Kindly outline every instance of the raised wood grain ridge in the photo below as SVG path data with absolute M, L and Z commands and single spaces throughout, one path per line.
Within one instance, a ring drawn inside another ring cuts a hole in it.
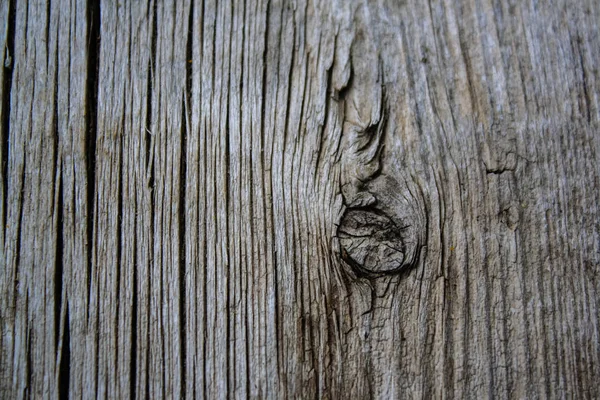
M 600 113 L 599 108 L 600 4 L 592 0 L 444 0 L 150 1 L 0 0 L 0 398 L 535 398 L 600 398 Z

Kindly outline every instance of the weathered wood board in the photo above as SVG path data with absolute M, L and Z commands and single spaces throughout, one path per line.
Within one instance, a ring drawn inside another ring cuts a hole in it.
M 521 398 L 600 398 L 600 110 L 600 4 L 593 0 L 467 0 L 152 1 L 0 0 L 0 368 L 0 398 Z

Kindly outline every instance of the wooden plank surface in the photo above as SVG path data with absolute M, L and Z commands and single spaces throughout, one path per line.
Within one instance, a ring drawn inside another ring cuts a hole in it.
M 0 287 L 1 303 L 0 398 L 486 398 L 600 398 L 600 216 L 599 5 L 593 1 L 432 0 L 427 3 L 412 1 L 189 1 L 111 2 L 0 0 Z

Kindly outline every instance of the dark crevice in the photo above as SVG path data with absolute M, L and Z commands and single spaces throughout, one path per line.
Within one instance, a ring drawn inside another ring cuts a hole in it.
M 146 108 L 145 137 L 146 163 L 147 169 L 146 173 L 151 167 L 151 151 L 152 135 L 150 130 L 152 123 L 152 98 L 151 94 L 152 92 L 153 60 L 153 52 L 151 52 L 150 60 L 149 58 L 148 63 L 148 71 L 146 93 L 147 94 L 146 101 Z M 153 179 L 153 176 L 148 176 L 152 179 Z M 151 41 L 154 43 L 154 40 Z
M 245 376 L 242 378 L 245 382 L 245 392 L 247 396 L 250 392 L 250 384 L 251 386 L 250 373 L 249 336 L 248 329 L 249 325 L 248 316 L 248 296 L 246 292 L 245 303 L 245 313 L 244 318 L 245 326 L 243 339 L 245 344 L 244 352 L 245 372 Z M 243 10 L 242 15 L 242 22 L 241 26 L 242 33 L 242 37 L 241 41 L 242 49 L 246 48 L 246 17 L 247 13 L 246 4 L 246 0 L 241 0 L 241 6 Z M 243 49 L 240 59 L 241 57 L 240 78 L 240 85 L 239 89 L 240 99 L 244 98 L 245 55 Z M 242 169 L 243 167 L 243 157 L 241 156 L 244 146 L 244 138 L 241 134 L 239 146 L 240 151 L 239 158 Z M 244 286 L 244 279 L 245 277 L 246 286 L 249 279 L 247 275 L 241 274 L 239 284 L 242 289 Z M 240 115 L 243 115 L 243 111 L 240 102 Z M 242 190 L 242 184 L 240 178 L 240 190 Z M 241 249 L 243 246 L 240 242 Z M 242 122 L 240 126 L 244 126 Z
M 46 38 L 45 42 L 46 48 L 46 70 L 49 71 L 49 65 L 51 52 L 50 51 L 50 36 L 51 14 L 51 1 L 48 1 L 46 5 L 46 19 L 45 38 Z M 58 60 L 58 51 L 56 51 L 56 57 Z
M 266 107 L 267 87 L 268 70 L 269 48 L 269 25 L 271 2 L 267 0 L 264 31 L 263 65 L 261 100 L 260 113 L 261 111 L 260 134 L 260 169 L 262 173 L 261 179 L 263 195 L 264 195 L 266 190 L 264 178 L 265 158 L 265 121 L 267 117 Z M 263 196 L 262 201 L 262 207 L 266 212 L 266 196 Z M 263 226 L 263 230 L 262 234 L 266 237 L 266 222 Z M 267 252 L 266 244 L 262 244 L 265 246 L 265 256 Z M 277 319 L 275 315 L 275 323 L 277 323 Z M 250 215 L 254 215 L 252 212 Z M 260 247 L 258 251 L 260 252 Z
M 150 355 L 148 350 L 149 346 L 146 346 L 146 353 L 145 360 L 146 358 L 145 367 L 144 385 L 145 387 L 145 400 L 150 400 Z M 151 343 L 151 333 L 149 323 L 146 323 L 147 334 L 145 339 L 147 343 Z
M 333 61 L 332 64 L 327 71 L 327 80 L 326 93 L 324 115 L 324 119 L 319 131 L 320 136 L 315 164 L 315 176 L 319 176 L 319 167 L 320 167 L 324 144 L 323 142 L 323 138 L 328 126 L 329 122 L 329 112 L 331 97 L 333 96 L 332 83 L 333 65 Z M 334 41 L 334 50 L 336 47 L 337 35 Z M 315 180 L 317 184 L 320 181 Z
M 60 142 L 58 122 L 59 120 L 58 111 L 59 107 L 58 100 L 59 67 L 55 68 L 55 76 L 53 120 L 52 120 L 54 139 L 53 143 L 54 147 L 53 151 L 55 170 L 55 180 L 54 185 L 58 185 L 55 204 L 56 222 L 56 235 L 55 272 L 55 291 L 54 295 L 55 329 L 55 345 L 58 346 L 60 321 L 62 302 L 62 295 L 64 274 L 63 257 L 63 208 L 64 208 L 61 164 L 62 160 L 59 156 L 59 148 Z M 57 67 L 59 64 L 58 50 L 55 55 L 55 60 Z
M 129 368 L 130 374 L 130 395 L 132 399 L 137 398 L 136 387 L 137 389 L 137 334 L 138 326 L 137 322 L 138 316 L 138 281 L 137 266 L 137 248 L 138 244 L 137 239 L 137 235 L 133 235 L 132 239 L 133 241 L 133 254 L 132 258 L 134 262 L 132 266 L 132 306 L 131 329 L 131 333 L 130 364 Z M 134 223 L 133 232 L 137 232 L 137 222 L 135 218 L 133 222 Z
M 269 46 L 268 34 L 269 30 L 269 21 L 270 1 L 267 1 L 266 9 L 266 13 L 265 20 L 266 18 L 264 36 L 263 65 L 262 87 L 261 104 L 261 136 L 260 151 L 261 155 L 262 167 L 264 168 L 265 163 L 264 156 L 265 134 L 265 127 L 266 111 L 265 109 L 266 103 L 265 99 L 267 94 L 267 80 L 268 76 L 267 71 L 268 64 Z
M 133 27 L 134 23 L 128 23 L 129 27 L 128 38 L 127 42 L 128 42 L 127 58 L 128 62 L 128 68 L 127 75 L 132 78 L 132 71 L 133 57 L 132 50 L 134 39 Z M 127 18 L 131 21 L 133 18 L 130 4 L 127 8 L 128 14 Z M 134 118 L 130 118 L 131 120 Z
M 100 40 L 95 15 L 99 14 L 99 10 L 92 10 L 93 5 L 88 4 L 87 15 L 89 27 L 87 76 L 86 81 L 86 110 L 85 114 L 86 130 L 86 156 L 87 196 L 87 258 L 87 300 L 88 306 L 86 311 L 87 315 L 86 325 L 90 327 L 96 326 L 96 330 L 90 336 L 98 344 L 100 339 L 99 326 L 100 315 L 97 311 L 93 322 L 91 312 L 94 304 L 98 304 L 99 298 L 99 293 L 95 292 L 93 300 L 92 295 L 94 251 L 94 225 L 96 209 L 96 186 L 96 151 L 97 131 L 98 89 L 99 60 L 97 54 Z M 93 390 L 97 388 L 99 377 L 99 370 L 98 366 L 99 354 L 97 346 L 92 356 L 94 366 L 92 382 Z
M 153 190 L 155 177 L 154 173 L 153 150 L 153 134 L 152 130 L 153 110 L 152 106 L 154 74 L 156 63 L 157 29 L 157 2 L 151 2 L 148 8 L 148 12 L 151 26 L 150 31 L 150 52 L 148 60 L 146 95 L 145 138 L 145 142 L 146 170 L 145 168 L 146 189 Z M 143 385 L 146 400 L 150 398 L 150 358 L 149 349 L 146 345 L 144 351 L 145 365 L 141 366 L 145 372 L 143 376 L 138 377 L 137 370 L 137 352 L 138 348 L 137 325 L 138 321 L 137 312 L 139 280 L 139 276 L 136 269 L 134 269 L 134 284 L 136 288 L 134 292 L 133 306 L 134 332 L 132 339 L 132 355 L 131 364 L 134 366 L 132 370 L 132 378 L 130 383 L 133 387 L 131 394 L 133 398 L 137 397 L 137 387 Z M 151 214 L 149 221 L 149 226 L 148 230 L 152 236 L 154 229 L 154 220 L 153 216 L 154 204 L 154 195 L 150 191 L 149 198 Z M 146 325 L 146 336 L 140 339 L 150 344 L 151 336 L 151 331 L 147 322 Z M 145 289 L 147 295 L 152 290 L 150 281 Z M 148 239 L 152 243 L 153 237 Z M 141 345 L 138 349 L 144 349 Z
M 23 32 L 25 37 L 23 39 L 23 50 L 22 54 L 24 55 L 28 55 L 28 36 L 29 30 L 28 32 L 29 18 L 29 2 L 25 0 L 25 14 L 23 20 L 25 21 L 23 30 L 21 31 Z M 15 11 L 17 8 L 16 3 L 15 5 Z
M 124 133 L 126 130 L 124 117 L 122 117 L 121 126 L 122 131 L 119 137 L 120 142 L 119 147 L 118 171 L 117 200 L 117 215 L 115 227 L 116 233 L 115 244 L 116 242 L 115 257 L 115 278 L 116 280 L 114 288 L 116 297 L 116 314 L 114 324 L 114 331 L 118 336 L 119 328 L 119 322 L 121 318 L 122 310 L 122 301 L 120 284 L 122 279 L 127 279 L 121 276 L 123 271 L 122 266 L 122 249 L 124 245 L 122 232 L 123 204 L 123 180 L 124 174 L 123 170 L 124 144 Z M 124 351 L 119 346 L 119 340 L 116 340 L 115 349 L 115 354 L 117 361 L 119 358 L 119 352 Z M 123 93 L 123 105 L 126 101 L 126 90 Z
M 352 63 L 350 61 L 350 70 L 348 80 L 345 85 L 338 90 L 337 91 L 334 87 L 332 96 L 335 101 L 340 102 L 345 101 L 346 98 L 353 84 L 354 75 Z
M 25 159 L 23 162 L 23 168 L 22 166 L 21 176 L 18 182 L 20 182 L 20 186 L 21 187 L 17 188 L 19 194 L 16 202 L 18 206 L 19 212 L 17 231 L 16 238 L 17 243 L 16 244 L 15 249 L 17 249 L 15 256 L 15 261 L 16 269 L 14 273 L 15 280 L 16 285 L 19 285 L 18 276 L 19 278 L 19 269 L 21 253 L 21 244 L 23 224 L 24 211 L 23 200 L 25 187 L 24 183 L 26 179 L 27 160 Z M 12 300 L 14 302 L 10 305 L 16 309 L 16 301 L 17 297 L 15 295 Z
M 138 325 L 137 321 L 138 315 L 137 311 L 138 307 L 138 277 L 137 273 L 138 265 L 137 261 L 138 257 L 138 235 L 134 234 L 131 238 L 132 242 L 132 251 L 131 260 L 133 260 L 131 267 L 131 285 L 132 289 L 131 300 L 131 317 L 130 324 L 131 339 L 129 351 L 129 384 L 130 398 L 137 399 L 137 333 Z M 133 57 L 132 52 L 132 47 L 133 37 L 132 26 L 130 26 L 129 37 L 128 59 L 130 60 L 128 75 L 132 77 L 132 68 L 131 66 Z M 132 232 L 138 232 L 138 219 L 133 217 L 132 225 Z M 134 209 L 137 216 L 137 202 L 134 194 Z M 135 121 L 132 115 L 129 122 L 132 126 Z M 129 9 L 131 19 L 131 6 Z M 123 348 L 123 353 L 127 350 Z
M 137 261 L 138 253 L 138 239 L 137 235 L 132 235 L 132 243 L 133 241 L 132 251 L 131 280 L 132 291 L 131 310 L 131 343 L 129 351 L 130 360 L 129 361 L 129 383 L 130 397 L 133 399 L 137 398 L 137 333 L 138 325 L 137 321 L 138 315 L 138 290 L 139 286 L 137 281 L 138 277 L 137 272 L 138 265 Z M 132 61 L 132 40 L 129 40 L 128 59 Z M 138 232 L 137 221 L 137 217 L 132 220 L 133 225 L 132 230 L 134 232 Z M 129 38 L 133 38 L 133 34 L 130 26 Z M 131 64 L 129 67 L 129 74 L 131 77 Z M 133 118 L 129 121 L 133 124 Z M 137 206 L 135 209 L 137 215 Z M 129 10 L 131 15 L 131 7 Z
M 225 243 L 228 257 L 226 265 L 227 277 L 225 300 L 226 304 L 225 308 L 229 311 L 231 306 L 230 297 L 232 292 L 231 287 L 232 286 L 231 269 L 229 264 L 231 255 L 230 249 L 231 241 L 229 227 L 230 203 L 230 187 L 234 186 L 230 183 L 230 151 L 231 153 L 230 145 L 229 108 L 230 104 L 229 91 L 227 97 L 227 109 L 228 109 L 225 121 L 225 171 L 226 175 L 224 192 L 225 194 Z M 228 347 L 231 343 L 231 329 L 229 319 L 226 317 L 226 341 Z M 227 348 L 226 363 L 226 371 L 231 371 L 231 366 L 229 350 Z M 226 393 L 230 393 L 230 380 L 227 378 L 225 382 L 226 386 Z
M 513 172 L 516 170 L 513 168 L 486 168 L 486 174 L 489 174 L 500 175 L 506 172 Z
M 158 10 L 157 2 L 152 2 L 151 37 L 151 45 L 149 59 L 149 67 L 147 88 L 146 131 L 147 168 L 146 172 L 148 181 L 147 185 L 151 191 L 149 196 L 151 215 L 149 222 L 149 231 L 151 236 L 149 239 L 151 250 L 153 248 L 155 223 L 154 213 L 155 207 L 155 200 L 153 191 L 155 183 L 154 154 L 154 149 L 152 146 L 154 132 L 151 131 L 152 126 L 153 112 L 152 102 L 154 85 L 154 73 L 156 69 L 156 62 L 157 36 L 158 26 L 157 22 Z M 146 399 L 150 399 L 150 370 L 151 356 L 149 352 L 149 346 L 146 346 L 146 353 L 145 358 L 146 360 L 144 382 L 145 380 L 145 395 Z M 149 325 L 147 323 L 147 334 L 145 339 L 149 344 L 152 338 L 152 333 Z M 152 281 L 150 281 L 146 290 L 148 293 L 152 293 Z M 149 268 L 152 269 L 153 262 L 151 259 Z M 152 302 L 150 301 L 150 307 Z
M 588 124 L 591 123 L 591 107 L 592 101 L 588 89 L 588 81 L 587 72 L 585 66 L 582 44 L 583 39 L 578 35 L 577 40 L 577 50 L 582 76 L 583 97 L 585 101 L 585 109 L 584 111 L 587 117 Z
M 188 107 L 191 103 L 192 87 L 193 65 L 192 61 L 193 57 L 193 49 L 194 27 L 194 22 L 193 18 L 194 10 L 194 1 L 192 1 L 190 7 L 189 13 L 187 34 L 186 53 L 185 63 L 186 67 L 186 94 L 186 103 L 184 103 L 185 111 L 185 117 L 190 118 L 191 111 Z
M 152 83 L 153 79 L 154 61 L 154 52 L 152 52 L 148 63 L 148 73 L 146 93 L 147 94 L 146 103 L 145 139 L 146 161 L 146 176 L 148 188 L 152 189 L 154 186 L 154 172 L 152 150 L 153 152 L 152 144 L 153 142 L 152 137 L 153 135 L 151 130 L 152 126 L 152 95 L 153 87 Z
M 153 133 L 151 129 L 153 113 L 152 101 L 154 73 L 156 66 L 157 28 L 157 4 L 154 2 L 153 9 L 151 36 L 151 50 L 148 65 L 149 72 L 148 73 L 147 87 L 146 108 L 146 160 L 148 185 L 150 189 L 154 189 L 154 168 L 152 143 L 153 143 L 152 137 Z M 152 209 L 154 208 L 152 204 Z
M 27 344 L 27 350 L 26 355 L 27 361 L 25 367 L 26 381 L 26 385 L 25 394 L 24 398 L 28 399 L 33 398 L 31 391 L 32 385 L 33 366 L 32 335 L 32 328 L 29 326 L 27 326 L 27 336 L 26 340 Z
M 179 250 L 180 254 L 179 263 L 179 286 L 180 291 L 179 298 L 180 341 L 181 345 L 180 364 L 182 384 L 182 397 L 185 398 L 186 380 L 186 370 L 185 366 L 186 356 L 186 345 L 187 341 L 186 334 L 186 314 L 185 310 L 186 302 L 186 286 L 185 282 L 186 272 L 186 252 L 185 245 L 186 223 L 186 203 L 185 199 L 187 160 L 186 161 L 187 135 L 187 129 L 188 129 L 186 108 L 184 99 L 182 106 L 182 121 L 181 138 L 180 161 L 180 174 L 181 180 L 179 188 Z M 187 82 L 188 76 L 185 77 Z
M 14 64 L 14 60 L 8 60 L 8 57 L 14 57 L 14 33 L 16 13 L 16 1 L 9 3 L 7 34 L 5 49 L 0 49 L 0 51 L 5 52 L 5 64 L 0 66 L 0 68 L 4 68 L 4 78 L 2 84 L 2 91 L 3 95 L 1 101 L 2 116 L 0 136 L 2 140 L 1 147 L 0 169 L 2 182 L 2 213 L 0 222 L 4 233 L 4 237 L 6 237 L 6 228 L 8 201 L 8 170 L 9 148 L 10 117 L 11 109 L 11 93 Z
M 186 399 L 187 373 L 186 361 L 187 359 L 187 338 L 186 334 L 187 328 L 186 299 L 187 299 L 186 290 L 186 249 L 185 245 L 186 221 L 186 209 L 187 163 L 187 131 L 191 128 L 188 122 L 191 120 L 191 112 L 190 108 L 192 91 L 193 55 L 194 21 L 193 17 L 194 13 L 194 1 L 191 1 L 188 17 L 187 37 L 185 63 L 186 68 L 185 89 L 182 116 L 182 126 L 180 175 L 182 179 L 180 186 L 179 198 L 182 203 L 180 207 L 179 236 L 180 241 L 179 245 L 181 254 L 179 275 L 180 283 L 180 319 L 181 323 L 180 332 L 181 354 L 182 388 L 182 397 Z
M 86 13 L 88 28 L 88 43 L 86 89 L 86 110 L 85 114 L 86 134 L 87 204 L 87 239 L 88 253 L 87 274 L 88 280 L 87 290 L 88 288 L 87 298 L 90 299 L 92 283 L 92 253 L 93 233 L 94 215 L 96 160 L 97 123 L 98 103 L 99 50 L 100 46 L 100 3 L 92 0 L 88 0 Z M 89 307 L 87 316 L 89 321 Z
M 65 400 L 69 398 L 70 374 L 70 319 L 68 301 L 65 305 L 66 309 L 65 324 L 62 342 L 58 375 L 58 399 Z
M 58 346 L 59 341 L 60 321 L 62 302 L 62 296 L 64 275 L 63 258 L 63 223 L 63 189 L 62 180 L 59 181 L 56 210 L 57 214 L 56 252 L 55 256 L 54 301 L 55 327 L 55 346 Z M 61 173 L 57 173 L 58 176 Z
M 205 357 L 207 350 L 207 319 L 207 291 L 205 287 L 201 292 L 202 296 L 200 300 L 202 315 L 202 331 L 201 350 L 202 364 L 199 369 L 202 376 L 202 392 L 200 397 L 206 398 L 208 385 L 207 380 L 208 371 L 207 364 Z M 205 235 L 202 242 L 198 246 L 202 259 L 201 269 L 200 273 L 202 281 L 206 282 L 208 270 L 207 247 L 207 239 Z M 204 144 L 200 148 L 202 152 L 199 157 L 200 159 L 198 165 L 202 162 L 201 171 L 204 175 L 204 179 L 206 182 L 207 160 L 206 137 L 206 130 L 198 126 L 200 141 L 204 140 Z M 199 21 L 201 21 L 199 36 L 204 38 L 206 25 L 205 20 L 207 2 L 202 2 Z M 201 215 L 198 223 L 201 227 L 201 232 L 208 232 L 207 216 Z M 201 214 L 206 212 L 206 200 L 204 200 L 200 206 L 204 208 L 200 210 Z M 202 98 L 203 94 L 203 88 L 201 84 L 198 98 Z M 199 198 L 202 189 L 206 191 L 206 187 L 198 189 Z M 203 46 L 202 50 L 201 58 L 205 55 Z M 204 121 L 199 123 L 203 125 Z

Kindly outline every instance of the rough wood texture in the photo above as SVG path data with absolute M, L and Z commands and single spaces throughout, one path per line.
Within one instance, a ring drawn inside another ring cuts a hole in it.
M 1 398 L 318 398 L 600 398 L 600 113 L 599 109 L 600 9 L 597 1 L 435 0 L 428 1 L 150 1 L 0 0 L 0 225 Z

